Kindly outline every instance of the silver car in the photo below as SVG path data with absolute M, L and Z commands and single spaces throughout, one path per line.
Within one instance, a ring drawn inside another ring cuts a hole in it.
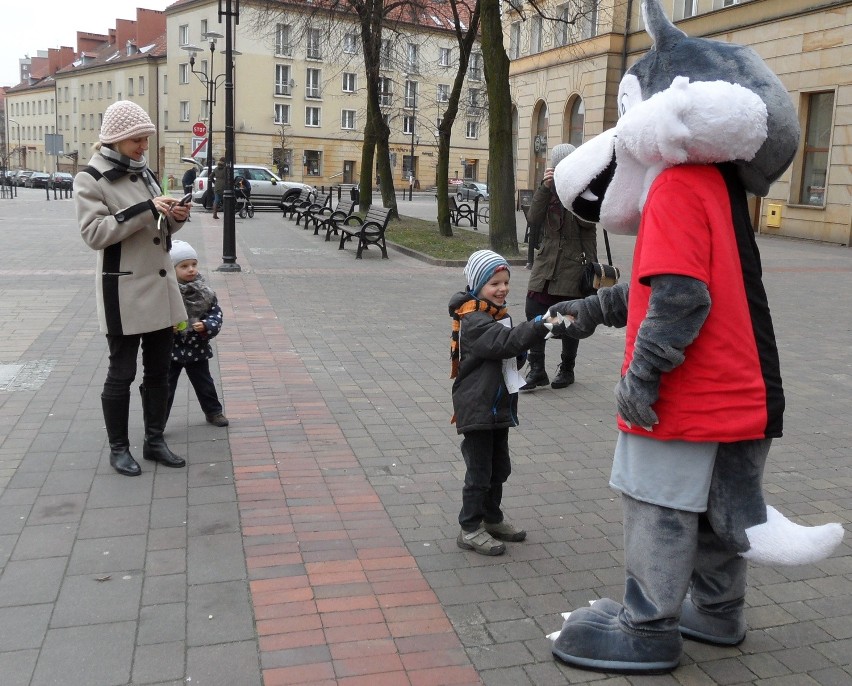
M 298 182 L 284 181 L 267 168 L 261 165 L 238 164 L 234 165 L 234 176 L 242 176 L 249 181 L 251 188 L 251 202 L 256 207 L 279 207 L 284 199 L 291 195 L 298 195 L 302 189 L 315 190 L 312 186 Z M 205 193 L 208 189 L 207 168 L 200 170 L 193 184 L 193 202 L 202 204 Z
M 480 202 L 489 200 L 488 185 L 483 183 L 469 181 L 465 181 L 457 189 L 456 197 L 457 201 L 471 200 L 472 201 L 478 198 Z

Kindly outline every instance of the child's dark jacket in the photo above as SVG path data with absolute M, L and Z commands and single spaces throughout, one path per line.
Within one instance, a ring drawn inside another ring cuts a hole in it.
M 198 275 L 195 281 L 187 284 L 180 284 L 181 292 L 187 307 L 187 311 L 190 315 L 190 321 L 186 329 L 175 334 L 172 355 L 172 361 L 185 365 L 213 357 L 213 351 L 209 341 L 220 332 L 223 322 L 223 314 L 214 293 L 209 308 L 202 314 L 193 312 L 192 302 L 198 302 L 194 297 L 196 289 L 206 289 L 209 294 L 213 292 L 206 285 L 202 276 Z M 205 325 L 205 332 L 197 332 L 192 329 L 193 315 Z
M 541 321 L 524 321 L 511 329 L 485 312 L 476 311 L 462 317 L 459 334 L 459 359 L 458 372 L 452 388 L 452 395 L 457 431 L 463 433 L 468 431 L 500 429 L 518 425 L 517 405 L 518 393 L 509 393 L 503 375 L 503 360 L 517 357 L 527 351 L 531 343 L 544 337 L 548 330 Z M 449 313 L 451 318 L 459 307 L 474 299 L 469 292 L 459 292 L 452 297 L 449 304 Z

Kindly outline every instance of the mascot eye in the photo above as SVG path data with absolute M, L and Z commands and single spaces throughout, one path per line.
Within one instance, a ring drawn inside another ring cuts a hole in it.
M 627 73 L 622 79 L 619 87 L 618 102 L 618 107 L 619 117 L 623 116 L 629 109 L 642 101 L 642 91 L 641 86 L 638 80 L 634 75 Z
M 619 116 L 623 116 L 627 111 L 629 107 L 628 96 L 624 95 L 621 99 L 619 106 Z

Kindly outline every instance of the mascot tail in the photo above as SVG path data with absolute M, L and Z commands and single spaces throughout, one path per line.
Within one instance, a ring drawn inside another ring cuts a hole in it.
M 788 519 L 772 506 L 766 506 L 766 522 L 744 529 L 751 548 L 740 555 L 752 562 L 765 565 L 803 565 L 815 563 L 830 556 L 843 539 L 844 529 L 839 523 L 833 523 L 812 527 L 798 525 Z

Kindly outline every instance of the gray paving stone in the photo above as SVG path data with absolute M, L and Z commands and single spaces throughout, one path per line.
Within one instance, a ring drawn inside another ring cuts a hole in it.
M 20 560 L 50 557 L 68 556 L 73 547 L 77 530 L 77 524 L 66 523 L 68 524 L 53 524 L 37 526 L 28 526 L 22 531 L 15 547 L 12 559 Z
M 237 580 L 246 578 L 245 562 L 242 555 L 242 537 L 237 533 L 222 533 L 208 536 L 196 536 L 189 539 L 187 549 L 188 578 L 191 585 Z
M 253 616 L 248 602 L 248 585 L 244 582 L 226 582 L 224 583 L 209 583 L 190 586 L 187 602 L 187 642 L 189 646 L 211 645 L 227 641 L 251 640 L 255 637 Z
M 24 651 L 6 652 L 0 652 L 0 674 L 2 674 L 3 682 L 4 686 L 30 686 L 32 676 L 39 654 L 38 650 L 22 650 Z
M 0 578 L 0 607 L 8 607 L 53 602 L 57 599 L 67 560 L 63 558 L 45 558 L 32 560 L 10 561 L 6 564 L 3 574 Z
M 106 507 L 94 509 L 87 508 L 82 517 L 77 535 L 79 539 L 102 538 L 132 535 L 141 535 L 147 533 L 150 508 L 149 504 L 117 507 Z
M 185 666 L 185 644 L 181 641 L 172 641 L 174 642 L 138 646 L 135 651 L 132 674 L 132 683 L 137 684 L 146 684 L 163 683 L 163 679 L 173 679 L 173 683 L 179 683 L 183 684 L 192 682 L 184 682 Z
M 174 603 L 151 605 L 142 608 L 139 617 L 138 635 L 136 641 L 139 646 L 152 644 L 176 642 L 182 645 L 186 639 L 186 606 L 183 601 Z
M 130 676 L 134 642 L 135 622 L 121 622 L 121 623 L 53 629 L 49 630 L 32 679 L 31 686 L 54 686 L 59 683 L 65 686 L 111 686 L 128 683 Z
M 52 604 L 43 604 L 14 607 L 0 608 L 0 653 L 39 648 L 45 635 L 53 608 Z
M 67 574 L 101 574 L 124 570 L 139 570 L 144 569 L 146 537 L 142 535 L 130 535 L 78 540 L 74 546 L 68 566 Z
M 109 573 L 89 574 L 82 576 L 66 576 L 51 621 L 51 628 L 89 625 L 127 621 L 136 621 L 139 611 L 142 583 L 142 578 L 140 574 L 119 573 Z

